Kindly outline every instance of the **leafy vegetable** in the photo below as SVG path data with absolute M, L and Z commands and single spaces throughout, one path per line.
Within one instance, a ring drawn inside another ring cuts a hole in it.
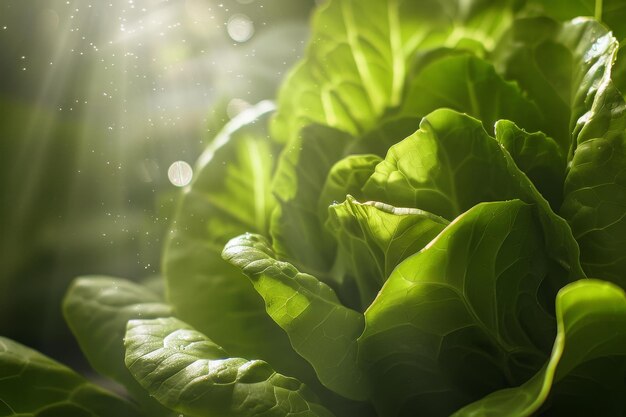
M 129 372 L 124 363 L 125 350 L 123 341 L 127 322 L 132 319 L 145 319 L 162 317 L 171 315 L 171 307 L 146 288 L 126 280 L 106 277 L 94 277 L 77 278 L 68 290 L 63 303 L 63 309 L 66 320 L 93 368 L 103 375 L 107 376 L 124 385 L 146 409 L 154 415 L 166 415 L 170 413 L 149 397 Z
M 331 417 L 330 413 L 322 407 L 308 400 L 313 398 L 299 381 L 276 373 L 267 363 L 257 360 L 248 361 L 244 359 L 229 357 L 226 352 L 203 335 L 173 317 L 151 320 L 129 320 L 125 341 L 127 350 L 126 363 L 132 374 L 156 399 L 175 410 L 193 416 L 280 416 Z
M 92 384 L 65 366 L 35 351 L 9 339 L 0 338 L 0 406 L 0 415 L 6 416 L 43 417 L 63 416 L 74 417 L 103 416 L 116 415 L 133 417 L 142 415 L 132 404 Z
M 575 416 L 586 416 L 597 413 L 604 416 L 616 416 L 623 413 L 625 407 L 614 398 L 623 394 L 616 380 L 623 378 L 626 341 L 623 329 L 626 322 L 626 298 L 623 291 L 611 284 L 595 280 L 588 280 L 571 284 L 560 291 L 556 302 L 557 309 L 558 331 L 551 356 L 540 372 L 520 387 L 498 391 L 454 414 L 456 416 L 508 416 L 529 415 L 538 410 L 547 398 L 553 414 Z M 579 392 L 586 392 L 596 400 L 592 403 L 578 396 Z
M 99 277 L 80 278 L 71 286 L 64 303 L 65 317 L 94 369 L 125 385 L 137 408 L 87 385 L 105 399 L 86 404 L 82 415 L 196 416 L 425 417 L 623 416 L 626 411 L 626 293 L 626 102 L 618 86 L 626 85 L 622 63 L 614 64 L 625 29 L 618 2 L 403 0 L 382 0 L 365 4 L 354 0 L 327 0 L 315 13 L 307 54 L 286 79 L 274 105 L 264 102 L 233 119 L 199 159 L 192 184 L 183 190 L 164 254 L 166 300 L 129 281 Z M 34 415 L 31 404 L 39 408 L 82 403 L 63 389 L 28 400 L 39 383 L 16 365 L 6 365 L 10 379 L 0 378 L 0 409 L 8 415 Z M 6 341 L 0 359 L 37 356 L 14 343 Z M 69 372 L 55 364 L 38 368 L 37 378 L 52 379 Z M 87 384 L 72 373 L 72 384 Z M 19 392 L 5 381 L 19 381 Z M 126 414 L 115 407 L 130 407 Z

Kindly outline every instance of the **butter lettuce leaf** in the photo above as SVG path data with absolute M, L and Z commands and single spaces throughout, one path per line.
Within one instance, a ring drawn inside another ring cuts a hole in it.
M 56 416 L 77 417 L 107 417 L 114 416 L 139 417 L 143 415 L 133 404 L 91 383 L 67 367 L 33 350 L 7 338 L 0 337 L 0 415 L 10 417 L 52 417 Z
M 249 360 L 231 356 L 211 340 L 182 321 L 171 317 L 149 320 L 133 320 L 129 322 L 125 339 L 126 353 L 125 359 L 129 370 L 144 388 L 161 403 L 181 413 L 196 417 L 251 417 L 261 415 L 272 417 L 332 417 L 331 413 L 316 402 L 315 396 L 298 380 L 279 374 L 262 360 Z
M 457 218 L 423 250 L 405 260 L 395 269 L 366 313 L 366 330 L 359 339 L 359 358 L 373 381 L 373 399 L 381 416 L 410 415 L 447 416 L 462 406 L 501 388 L 518 385 L 531 377 L 544 362 L 555 331 L 553 315 L 536 298 L 549 272 L 549 262 L 544 245 L 542 228 L 531 206 L 517 200 L 503 202 L 480 203 Z
M 495 138 L 501 143 L 511 156 L 518 168 L 526 174 L 541 194 L 550 204 L 554 211 L 559 210 L 563 197 L 563 184 L 566 172 L 566 156 L 555 141 L 541 132 L 530 133 L 520 128 L 514 123 L 508 120 L 499 120 L 495 125 Z
M 415 75 L 408 83 L 407 95 L 402 107 L 403 114 L 423 117 L 437 108 L 447 108 L 466 113 L 482 122 L 486 130 L 491 130 L 498 119 L 509 119 L 515 121 L 519 126 L 532 131 L 542 130 L 546 122 L 537 105 L 525 95 L 516 83 L 504 80 L 496 71 L 493 64 L 468 53 L 462 53 L 454 50 L 436 59 L 431 60 L 420 68 Z
M 255 288 L 265 301 L 267 311 L 270 316 L 288 335 L 295 350 L 312 364 L 322 384 L 345 397 L 357 400 L 367 400 L 368 391 L 365 377 L 357 365 L 357 337 L 362 333 L 364 326 L 363 314 L 343 306 L 332 288 L 310 275 L 301 273 L 291 264 L 276 260 L 268 241 L 263 237 L 258 235 L 246 234 L 230 241 L 226 246 L 223 253 L 224 258 L 242 270 L 251 280 Z
M 619 44 L 608 29 L 595 20 L 587 18 L 580 18 L 561 23 L 546 17 L 517 19 L 495 50 L 493 59 L 498 69 L 506 79 L 515 80 L 534 100 L 549 123 L 541 130 L 557 141 L 563 153 L 570 159 L 579 139 L 578 137 L 590 120 L 589 113 L 599 91 L 598 86 L 610 78 L 611 69 Z
M 171 308 L 160 298 L 145 287 L 124 279 L 109 277 L 90 276 L 77 278 L 69 288 L 63 303 L 63 313 L 67 323 L 94 370 L 105 376 L 109 377 L 126 387 L 136 401 L 141 404 L 146 413 L 155 416 L 172 414 L 171 410 L 166 410 L 151 398 L 130 374 L 124 363 L 124 338 L 127 322 L 132 319 L 146 319 L 164 317 L 172 315 Z
M 417 132 L 390 148 L 385 160 L 380 163 L 362 190 L 366 198 L 400 207 L 418 208 L 451 220 L 481 202 L 520 199 L 534 206 L 545 232 L 546 247 L 557 267 L 565 270 L 562 281 L 557 279 L 560 274 L 555 274 L 551 294 L 548 298 L 554 300 L 557 291 L 568 282 L 585 276 L 580 264 L 578 245 L 567 222 L 554 213 L 549 204 L 524 173 L 517 166 L 508 151 L 494 138 L 489 135 L 479 121 L 469 116 L 447 109 L 439 109 L 424 117 Z
M 369 306 L 392 271 L 401 261 L 425 247 L 434 237 L 442 231 L 449 222 L 442 218 L 418 209 L 408 208 L 397 208 L 383 203 L 375 202 L 360 203 L 349 195 L 343 203 L 331 205 L 329 209 L 330 215 L 326 226 L 334 235 L 339 243 L 339 262 L 345 265 L 346 273 L 356 282 L 363 311 Z
M 234 355 L 262 359 L 272 363 L 279 371 L 288 371 L 314 383 L 314 375 L 311 367 L 294 352 L 285 334 L 267 315 L 262 301 L 246 277 L 238 270 L 222 259 L 221 252 L 228 240 L 245 232 L 268 233 L 270 214 L 275 205 L 270 183 L 279 148 L 268 139 L 267 120 L 274 108 L 273 103 L 264 102 L 242 113 L 228 123 L 201 156 L 195 168 L 194 180 L 183 192 L 164 251 L 164 271 L 167 287 L 168 302 L 172 305 L 176 315 L 209 336 Z
M 609 417 L 623 415 L 625 408 L 623 397 L 623 380 L 626 374 L 626 299 L 623 290 L 610 283 L 596 280 L 582 280 L 562 288 L 557 297 L 556 306 L 558 330 L 550 358 L 538 373 L 521 386 L 497 391 L 455 413 L 453 417 L 529 417 L 533 415 L 558 415 L 578 417 L 600 415 Z
M 402 103 L 407 81 L 411 74 L 411 64 L 417 51 L 443 46 L 468 48 L 481 53 L 494 47 L 497 40 L 513 19 L 515 2 L 502 0 L 490 2 L 475 0 L 460 2 L 452 0 L 425 0 L 418 2 L 406 0 L 384 0 L 368 3 L 367 8 L 355 0 L 330 0 L 319 8 L 313 19 L 312 39 L 305 56 L 284 83 L 278 97 L 279 109 L 272 126 L 272 134 L 277 141 L 285 142 L 295 139 L 303 126 L 316 123 L 336 128 L 358 137 L 377 126 L 383 115 Z

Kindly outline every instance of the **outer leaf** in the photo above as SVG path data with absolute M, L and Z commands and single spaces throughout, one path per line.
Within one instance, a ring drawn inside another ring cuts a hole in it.
M 367 326 L 359 341 L 359 357 L 372 375 L 374 399 L 380 415 L 391 416 L 427 415 L 431 417 L 447 416 L 459 407 L 499 388 L 516 385 L 533 375 L 545 360 L 545 351 L 549 349 L 554 331 L 554 320 L 538 301 L 537 295 L 548 270 L 541 225 L 534 216 L 532 207 L 518 200 L 479 204 L 458 218 L 424 249 L 400 264 L 388 279 L 380 294 L 365 313 Z
M 569 279 L 555 282 L 548 299 L 554 300 L 555 292 L 572 279 L 578 279 L 584 275 L 580 266 L 578 246 L 567 223 L 553 212 L 547 202 L 518 167 L 505 149 L 493 138 L 486 133 L 479 121 L 447 109 L 440 109 L 423 118 L 418 132 L 391 148 L 385 160 L 378 165 L 375 172 L 364 187 L 364 193 L 367 198 L 401 207 L 414 207 L 436 214 L 451 220 L 480 202 L 508 200 L 518 198 L 535 206 L 544 229 L 547 249 L 555 261 L 569 272 Z
M 330 215 L 327 226 L 333 233 L 339 243 L 340 251 L 339 256 L 342 262 L 346 264 L 348 272 L 357 283 L 363 310 L 369 306 L 392 271 L 402 260 L 420 250 L 445 228 L 449 221 L 418 209 L 398 208 L 386 204 L 374 202 L 360 203 L 349 195 L 344 203 L 331 205 L 329 209 Z
M 537 102 L 546 118 L 550 123 L 542 130 L 557 141 L 564 153 L 573 151 L 580 131 L 589 121 L 587 114 L 593 104 L 600 82 L 610 76 L 610 71 L 618 45 L 617 41 L 606 28 L 594 20 L 579 18 L 562 24 L 544 17 L 517 20 L 496 50 L 494 59 L 505 78 L 516 80 L 525 91 Z
M 529 178 L 554 209 L 558 209 L 562 201 L 563 186 L 566 164 L 566 156 L 561 152 L 557 143 L 541 132 L 529 133 L 520 128 L 513 122 L 506 120 L 499 120 L 495 126 L 495 137 L 509 153 L 517 165 Z
M 331 413 L 317 403 L 301 382 L 275 372 L 266 362 L 229 357 L 224 350 L 202 334 L 175 318 L 162 318 L 151 320 L 133 320 L 129 322 L 125 340 L 126 350 L 126 364 L 133 375 L 158 401 L 179 412 L 192 417 L 251 417 L 256 416 L 279 417 L 297 416 L 308 417 L 332 417 Z
M 35 351 L 9 339 L 0 336 L 0 415 L 20 417 L 108 417 L 112 416 L 127 417 L 137 417 L 141 415 L 133 405 L 118 397 L 90 383 L 67 367 Z
M 553 415 L 578 417 L 597 415 L 612 417 L 622 416 L 626 410 L 624 399 L 625 391 L 623 383 L 626 371 L 626 297 L 623 291 L 609 283 L 593 280 L 583 280 L 569 285 L 560 291 L 556 301 L 558 326 L 558 331 L 550 359 L 540 372 L 522 386 L 495 392 L 455 413 L 454 417 L 524 417 L 534 415 Z
M 594 17 L 609 27 L 612 32 L 622 41 L 626 36 L 626 4 L 620 0 L 553 0 L 549 1 L 533 0 L 529 0 L 529 8 L 533 8 L 535 13 L 546 14 L 558 20 L 567 20 L 576 18 L 580 16 L 587 16 Z
M 107 277 L 83 277 L 75 280 L 70 287 L 63 302 L 63 313 L 69 326 L 93 368 L 101 374 L 109 377 L 124 385 L 143 406 L 151 416 L 172 414 L 170 410 L 163 409 L 161 405 L 155 402 L 130 374 L 124 363 L 124 338 L 127 322 L 132 319 L 147 319 L 170 316 L 172 312 L 170 307 L 162 302 L 159 297 L 146 288 L 123 279 Z
M 301 273 L 289 263 L 277 261 L 266 239 L 261 236 L 246 234 L 230 241 L 226 246 L 223 253 L 224 258 L 241 269 L 251 280 L 256 289 L 265 300 L 267 312 L 288 335 L 295 350 L 312 364 L 321 382 L 329 388 L 350 399 L 363 400 L 367 398 L 366 382 L 356 363 L 357 346 L 356 339 L 363 332 L 364 322 L 362 314 L 343 306 L 331 288 L 310 275 Z
M 499 118 L 513 120 L 521 126 L 532 131 L 541 129 L 546 123 L 536 104 L 525 97 L 519 87 L 514 83 L 503 80 L 490 63 L 470 54 L 459 54 L 455 51 L 426 64 L 409 83 L 408 93 L 401 110 L 406 114 L 423 116 L 436 109 L 444 107 L 467 113 L 481 121 L 486 129 L 491 129 Z
M 268 138 L 264 123 L 274 106 L 265 102 L 232 120 L 201 156 L 196 168 L 193 182 L 184 191 L 165 250 L 164 268 L 167 284 L 168 301 L 173 305 L 177 315 L 208 335 L 230 352 L 236 355 L 267 360 L 282 372 L 288 371 L 301 378 L 314 378 L 312 368 L 293 351 L 286 334 L 266 315 L 262 300 L 244 275 L 221 258 L 222 246 L 231 238 L 247 231 L 267 233 L 267 220 L 274 204 L 270 189 L 270 180 L 277 150 Z
M 331 0 L 320 8 L 313 21 L 312 41 L 308 48 L 305 59 L 298 65 L 285 82 L 279 96 L 279 110 L 272 129 L 273 136 L 283 142 L 295 139 L 301 128 L 312 123 L 327 125 L 358 136 L 372 129 L 388 109 L 398 106 L 402 102 L 410 62 L 418 50 L 442 46 L 452 47 L 459 45 L 481 49 L 490 49 L 503 31 L 510 23 L 512 16 L 508 1 L 495 1 L 489 2 L 472 0 L 467 2 L 430 0 L 415 1 L 403 0 L 382 0 L 368 3 L 367 8 L 355 0 Z
M 579 141 L 565 184 L 565 199 L 560 211 L 561 215 L 568 220 L 581 249 L 581 261 L 586 272 L 590 275 L 615 282 L 626 288 L 626 132 L 626 103 L 609 79 L 605 79 L 598 87 L 596 98 L 588 115 L 588 123 L 579 135 Z

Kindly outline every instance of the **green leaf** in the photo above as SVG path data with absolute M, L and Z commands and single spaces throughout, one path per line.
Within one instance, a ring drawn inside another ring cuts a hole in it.
M 330 269 L 334 255 L 334 245 L 330 237 L 324 233 L 323 225 L 318 215 L 318 201 L 328 174 L 335 163 L 344 157 L 344 150 L 353 138 L 339 130 L 319 125 L 312 125 L 304 128 L 299 136 L 287 146 L 281 155 L 278 167 L 272 186 L 278 205 L 272 216 L 270 232 L 273 240 L 273 248 L 279 257 L 290 260 L 301 270 L 321 276 Z
M 509 1 L 493 1 L 471 0 L 466 2 L 431 0 L 414 1 L 402 0 L 382 0 L 368 3 L 366 8 L 357 0 L 330 0 L 320 7 L 314 18 L 311 40 L 305 58 L 293 71 L 284 83 L 279 95 L 279 110 L 272 127 L 273 137 L 282 142 L 294 140 L 302 127 L 314 123 L 330 126 L 358 137 L 375 127 L 388 110 L 401 104 L 407 80 L 410 76 L 410 65 L 416 52 L 440 46 L 454 47 L 458 45 L 483 51 L 490 50 L 511 21 L 513 12 Z
M 550 204 L 555 211 L 561 206 L 566 164 L 566 156 L 561 152 L 557 143 L 541 132 L 529 133 L 519 127 L 513 122 L 506 120 L 499 120 L 495 126 L 495 137 L 509 153 L 520 170 L 524 172 Z
M 626 217 L 624 208 L 626 204 L 626 173 L 624 169 L 626 165 L 626 102 L 608 79 L 598 87 L 598 92 L 589 115 L 588 129 L 583 129 L 579 137 L 579 143 L 570 165 L 570 169 L 565 181 L 564 200 L 560 213 L 570 224 L 581 249 L 581 262 L 588 275 L 615 282 L 626 289 Z
M 453 417 L 523 417 L 535 415 L 547 415 L 580 417 L 594 415 L 610 417 L 622 416 L 625 408 L 623 399 L 625 391 L 623 382 L 626 374 L 626 296 L 622 290 L 609 283 L 595 280 L 581 280 L 566 287 L 559 292 L 556 303 L 558 330 L 551 356 L 544 367 L 524 385 L 495 392 L 455 413 Z
M 552 294 L 547 298 L 553 300 L 559 288 L 571 280 L 585 277 L 579 262 L 579 248 L 566 221 L 556 215 L 528 178 L 516 165 L 509 153 L 493 138 L 486 133 L 481 123 L 469 116 L 446 109 L 440 109 L 424 117 L 417 132 L 391 148 L 384 161 L 380 163 L 364 187 L 364 195 L 369 199 L 386 203 L 398 207 L 409 207 L 418 208 L 451 220 L 480 202 L 519 199 L 535 206 L 544 229 L 547 250 L 556 263 L 567 271 L 562 280 L 556 280 L 558 274 L 554 274 Z
M 288 335 L 295 350 L 313 365 L 319 379 L 325 386 L 346 397 L 357 400 L 367 400 L 367 391 L 366 382 L 356 363 L 357 348 L 356 339 L 363 332 L 364 322 L 362 314 L 343 306 L 331 288 L 311 275 L 300 273 L 292 264 L 275 260 L 275 255 L 266 239 L 258 235 L 246 234 L 230 241 L 226 246 L 223 253 L 224 258 L 241 269 L 251 280 L 255 288 L 264 299 L 268 313 L 274 320 Z
M 544 248 L 542 227 L 531 206 L 518 200 L 478 204 L 455 220 L 423 250 L 405 260 L 394 270 L 376 299 L 366 312 L 366 330 L 359 339 L 359 358 L 372 379 L 374 400 L 380 415 L 389 416 L 427 415 L 431 417 L 446 416 L 460 407 L 497 389 L 520 384 L 534 374 L 544 362 L 554 334 L 554 319 L 536 298 L 550 267 Z
M 63 301 L 63 313 L 68 324 L 90 364 L 99 373 L 109 377 L 124 385 L 142 405 L 147 413 L 154 416 L 171 414 L 152 399 L 130 374 L 124 363 L 124 338 L 127 322 L 132 319 L 146 319 L 171 316 L 172 312 L 170 307 L 148 289 L 124 279 L 94 276 L 77 278 L 70 286 Z
M 545 14 L 559 20 L 568 20 L 576 18 L 580 16 L 587 16 L 592 17 L 608 26 L 611 31 L 621 40 L 626 39 L 626 3 L 620 0 L 553 0 L 549 1 L 535 0 L 531 0 L 527 2 L 529 7 L 535 14 Z
M 485 128 L 491 130 L 497 120 L 502 119 L 514 120 L 519 125 L 532 131 L 540 130 L 545 123 L 537 105 L 526 97 L 515 83 L 505 81 L 496 72 L 492 64 L 470 54 L 461 54 L 454 51 L 424 65 L 413 79 L 409 80 L 409 89 L 402 108 L 404 114 L 416 116 L 424 116 L 432 111 L 443 107 L 466 113 L 482 121 Z
M 388 148 L 415 131 L 419 125 L 421 118 L 414 115 L 408 117 L 398 114 L 394 110 L 390 116 L 383 116 L 378 125 L 366 132 L 361 136 L 350 142 L 344 153 L 345 155 L 356 154 L 373 154 L 382 157 L 386 154 Z
M 389 117 L 379 128 L 357 138 L 333 128 L 320 125 L 311 125 L 303 128 L 297 138 L 293 139 L 282 152 L 273 184 L 273 190 L 279 203 L 272 217 L 271 228 L 274 249 L 279 257 L 289 260 L 299 269 L 322 278 L 328 275 L 334 261 L 336 244 L 330 235 L 325 231 L 324 226 L 327 216 L 327 208 L 335 198 L 341 202 L 349 192 L 359 193 L 355 190 L 363 185 L 365 173 L 376 158 L 371 152 L 382 152 L 414 130 L 417 124 L 414 118 Z M 359 172 L 346 172 L 350 168 L 356 168 Z M 369 155 L 351 157 L 353 153 Z M 350 186 L 350 190 L 341 190 Z M 363 165 L 357 168 L 355 164 Z
M 332 417 L 331 413 L 315 402 L 315 397 L 296 379 L 284 376 L 276 372 L 264 361 L 230 357 L 223 349 L 201 333 L 176 318 L 163 318 L 151 320 L 133 320 L 129 322 L 125 339 L 126 353 L 126 363 L 130 371 L 143 387 L 161 403 L 181 413 L 194 417 L 251 417 L 255 416 L 280 417 L 298 416 L 307 417 Z
M 439 109 L 422 118 L 419 129 L 412 135 L 390 148 L 384 161 L 377 166 L 376 170 L 364 187 L 364 193 L 367 198 L 387 203 L 397 207 L 410 207 L 419 208 L 451 220 L 479 202 L 508 199 L 516 197 L 510 178 L 506 173 L 506 161 L 498 144 L 485 131 L 480 121 L 447 109 Z
M 324 223 L 328 217 L 329 206 L 345 199 L 348 194 L 354 196 L 358 199 L 362 199 L 362 187 L 374 172 L 376 165 L 383 160 L 376 155 L 350 155 L 337 162 L 330 170 L 323 186 L 318 202 L 318 209 L 320 221 Z
M 357 283 L 363 310 L 370 305 L 393 270 L 402 260 L 420 250 L 442 231 L 449 222 L 444 219 L 418 209 L 398 208 L 386 204 L 375 202 L 360 203 L 349 195 L 344 203 L 331 205 L 329 209 L 330 215 L 327 226 L 333 233 L 339 243 L 339 256 L 342 262 L 347 265 L 348 272 Z
M 541 130 L 557 141 L 563 153 L 571 155 L 576 145 L 578 136 L 588 123 L 589 118 L 588 113 L 598 91 L 598 85 L 610 77 L 611 67 L 619 44 L 606 28 L 592 19 L 579 18 L 561 24 L 545 17 L 517 20 L 494 53 L 494 61 L 505 78 L 517 81 L 520 85 L 539 106 L 548 123 Z
M 221 258 L 221 251 L 228 240 L 244 232 L 267 233 L 269 215 L 275 204 L 270 188 L 270 181 L 278 150 L 268 137 L 265 123 L 274 106 L 265 101 L 233 119 L 203 153 L 195 169 L 194 181 L 184 191 L 168 239 L 164 255 L 164 271 L 166 278 L 168 299 L 178 316 L 206 334 L 230 352 L 238 356 L 258 358 L 271 362 L 280 372 L 289 372 L 309 382 L 313 382 L 314 374 L 309 365 L 293 351 L 286 335 L 266 314 L 262 300 L 244 275 Z
M 127 417 L 137 417 L 141 416 L 138 410 L 130 403 L 92 384 L 67 367 L 33 350 L 7 338 L 0 337 L 0 415 L 20 417 L 108 417 L 112 416 Z

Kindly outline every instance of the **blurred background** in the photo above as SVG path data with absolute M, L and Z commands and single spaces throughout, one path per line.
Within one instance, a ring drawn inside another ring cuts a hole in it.
M 223 124 L 251 104 L 274 96 L 280 80 L 302 53 L 307 36 L 307 25 L 314 0 L 1 0 L 0 9 L 0 333 L 80 369 L 85 365 L 62 319 L 60 304 L 66 288 L 74 277 L 87 274 L 113 275 L 140 281 L 159 275 L 163 239 L 179 188 L 191 179 L 187 169 Z

